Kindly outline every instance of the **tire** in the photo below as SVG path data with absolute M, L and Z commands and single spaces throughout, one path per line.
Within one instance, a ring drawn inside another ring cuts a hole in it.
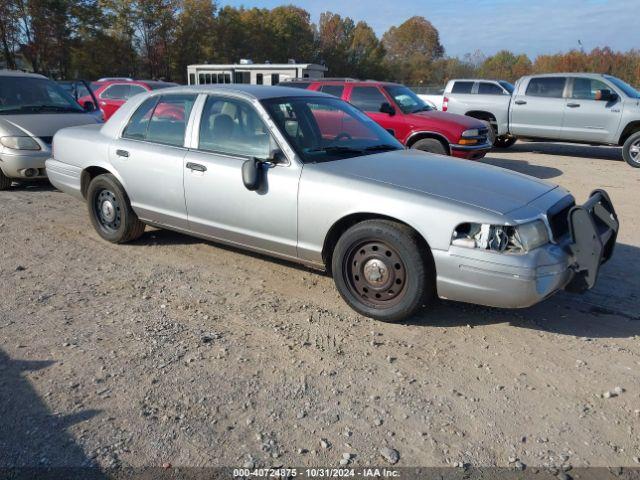
M 96 177 L 90 182 L 87 192 L 87 202 L 90 220 L 98 234 L 104 239 L 113 243 L 125 243 L 139 238 L 144 232 L 145 224 L 140 221 L 131 207 L 130 202 L 123 187 L 112 174 L 104 174 Z
M 397 322 L 409 318 L 422 306 L 430 301 L 435 293 L 435 268 L 431 252 L 422 247 L 417 233 L 405 225 L 385 220 L 367 220 L 352 226 L 340 237 L 334 249 L 331 264 L 334 281 L 339 292 L 348 305 L 360 314 L 383 322 Z
M 4 174 L 1 169 L 0 172 L 0 191 L 6 190 L 9 189 L 12 183 L 12 180 L 4 175 Z
M 631 135 L 625 142 L 622 149 L 623 157 L 626 162 L 631 166 L 636 168 L 640 168 L 640 130 Z
M 490 122 L 486 122 L 488 129 L 487 139 L 491 145 L 495 145 L 496 139 L 496 132 L 493 126 Z
M 517 139 L 516 137 L 508 136 L 504 135 L 506 136 L 500 136 L 495 138 L 493 145 L 497 148 L 500 148 L 505 149 L 510 147 L 516 143 Z
M 432 153 L 443 155 L 448 155 L 449 153 L 447 149 L 440 141 L 434 138 L 427 138 L 416 141 L 410 148 L 416 149 L 427 152 Z

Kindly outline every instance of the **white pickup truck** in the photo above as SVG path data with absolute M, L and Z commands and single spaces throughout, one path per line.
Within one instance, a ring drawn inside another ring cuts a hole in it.
M 640 92 L 618 78 L 609 75 L 582 73 L 566 73 L 525 76 L 519 79 L 513 88 L 508 82 L 482 79 L 458 79 L 449 81 L 444 92 L 442 110 L 466 115 L 487 121 L 492 125 L 495 136 L 494 145 L 503 149 L 511 146 L 517 138 L 621 146 L 624 159 L 633 167 L 640 167 Z

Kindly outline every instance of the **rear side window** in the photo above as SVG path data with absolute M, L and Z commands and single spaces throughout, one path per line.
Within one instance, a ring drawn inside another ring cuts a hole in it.
M 562 98 L 566 81 L 566 77 L 542 77 L 540 78 L 534 78 L 530 80 L 526 90 L 526 95 L 553 98 Z
M 197 95 L 167 95 L 159 98 L 155 96 L 144 101 L 132 117 L 123 133 L 123 137 L 180 147 L 184 145 L 184 138 L 187 122 Z
M 129 97 L 128 96 L 130 86 L 123 84 L 116 84 L 108 87 L 101 93 L 101 98 L 112 99 L 116 99 L 123 100 Z
M 129 91 L 125 94 L 127 99 L 131 97 L 140 93 L 143 93 L 147 91 L 146 89 L 138 85 L 130 85 L 129 87 Z
M 483 82 L 479 82 L 478 93 L 480 94 L 501 95 L 505 93 L 502 88 L 495 84 L 491 83 Z
M 474 82 L 462 81 L 455 81 L 451 91 L 451 93 L 455 93 L 470 94 L 472 91 L 473 86 Z
M 341 98 L 344 90 L 344 86 L 340 85 L 323 85 L 319 88 L 321 92 L 325 93 Z
M 366 112 L 380 112 L 380 108 L 383 103 L 388 102 L 387 98 L 381 93 L 377 87 L 354 87 L 351 92 L 350 103 Z

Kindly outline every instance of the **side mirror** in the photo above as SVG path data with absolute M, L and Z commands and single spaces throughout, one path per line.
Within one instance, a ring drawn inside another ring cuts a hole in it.
M 252 158 L 244 162 L 242 166 L 242 179 L 245 186 L 248 190 L 253 191 L 258 190 L 260 186 L 261 165 L 262 161 L 256 158 Z
M 387 102 L 383 102 L 380 107 L 379 112 L 388 114 L 391 116 L 395 115 L 396 111 L 394 107 L 389 103 Z
M 96 107 L 93 102 L 89 101 L 88 101 L 84 103 L 83 107 L 86 112 L 91 112 L 95 111 Z
M 608 89 L 601 89 L 603 90 L 599 90 L 596 94 L 596 100 L 605 101 L 607 102 L 614 101 L 618 98 L 617 94 Z

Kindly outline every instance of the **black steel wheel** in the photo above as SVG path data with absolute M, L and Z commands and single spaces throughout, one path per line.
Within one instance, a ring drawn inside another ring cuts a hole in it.
M 394 322 L 403 320 L 411 316 L 435 294 L 435 270 L 431 253 L 417 233 L 405 225 L 387 220 L 367 220 L 352 226 L 340 237 L 334 249 L 332 259 L 332 274 L 338 290 L 347 303 L 355 310 L 364 315 L 381 321 Z
M 372 238 L 367 240 L 360 244 L 354 244 L 344 258 L 343 272 L 345 283 L 351 291 L 352 295 L 359 296 L 362 302 L 374 307 L 387 308 L 401 301 L 405 288 L 407 273 L 403 260 L 394 248 L 385 243 Z
M 12 180 L 6 176 L 4 174 L 1 169 L 0 172 L 0 190 L 6 190 L 10 188 L 12 184 Z
M 87 192 L 87 201 L 90 219 L 98 234 L 104 239 L 114 243 L 123 243 L 134 240 L 141 236 L 144 231 L 145 225 L 139 219 L 131 207 L 129 200 L 122 186 L 113 175 L 103 174 L 94 178 L 89 185 Z

